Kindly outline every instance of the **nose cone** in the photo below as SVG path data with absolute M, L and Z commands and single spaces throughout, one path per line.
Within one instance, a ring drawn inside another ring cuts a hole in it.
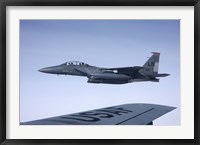
M 45 68 L 41 68 L 43 69 L 40 69 L 37 71 L 45 73 L 49 70 Z
M 58 66 L 51 66 L 53 67 L 48 67 L 37 70 L 40 72 L 47 73 L 55 74 L 59 74 L 60 72 L 60 70 Z

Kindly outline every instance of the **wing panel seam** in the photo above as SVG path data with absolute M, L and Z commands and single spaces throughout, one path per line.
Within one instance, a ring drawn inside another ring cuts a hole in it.
M 146 111 L 136 115 L 123 121 L 116 124 L 117 125 L 119 125 L 127 121 L 139 116 L 145 113 L 152 111 L 154 108 L 152 108 Z

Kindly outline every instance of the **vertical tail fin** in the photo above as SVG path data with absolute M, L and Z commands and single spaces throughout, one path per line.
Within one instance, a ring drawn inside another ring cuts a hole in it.
M 143 69 L 140 70 L 140 73 L 143 75 L 151 76 L 156 75 L 158 74 L 159 60 L 160 53 L 156 52 L 152 52 L 153 55 L 149 58 L 143 66 Z

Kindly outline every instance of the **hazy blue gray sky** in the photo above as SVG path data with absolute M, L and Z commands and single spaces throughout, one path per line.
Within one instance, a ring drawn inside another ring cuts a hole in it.
M 161 117 L 154 122 L 157 125 L 180 125 L 180 44 L 180 24 L 179 20 L 20 20 L 20 120 L 21 122 L 62 115 L 116 105 L 131 103 L 151 103 L 178 107 L 177 109 Z M 86 77 L 66 76 L 60 76 L 38 72 L 39 69 L 50 66 L 61 64 L 67 61 L 77 60 L 93 65 L 103 67 L 115 67 L 138 66 L 142 66 L 151 54 L 152 51 L 161 52 L 159 68 L 159 73 L 168 73 L 172 75 L 160 79 L 160 83 L 150 82 L 143 82 L 118 85 L 102 84 L 88 84 Z

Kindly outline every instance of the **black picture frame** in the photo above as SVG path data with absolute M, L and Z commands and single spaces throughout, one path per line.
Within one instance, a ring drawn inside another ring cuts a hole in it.
M 199 0 L 122 0 L 124 1 L 118 0 L 4 0 L 0 2 L 0 10 L 1 8 L 0 17 L 0 27 L 1 25 L 0 31 L 1 37 L 0 42 L 1 46 L 0 59 L 1 57 L 0 64 L 1 74 L 0 81 L 1 85 L 0 90 L 0 143 L 5 145 L 9 145 L 38 144 L 36 145 L 43 144 L 41 145 L 47 144 L 49 145 L 58 144 L 102 144 L 156 144 L 166 145 L 168 144 L 172 145 L 176 144 L 179 145 L 186 144 L 184 145 L 196 144 L 200 144 L 200 136 L 199 132 L 200 130 L 200 126 L 199 122 L 200 120 L 199 109 L 200 99 L 198 98 L 199 94 L 199 89 L 198 85 L 199 81 L 199 71 L 200 67 L 199 67 L 200 53 L 199 49 L 200 36 L 199 38 L 200 32 L 200 4 Z M 195 122 L 194 133 L 194 139 L 134 139 L 121 139 L 117 140 L 111 139 L 107 140 L 101 139 L 96 140 L 94 139 L 61 139 L 63 140 L 55 139 L 6 139 L 6 7 L 8 6 L 194 6 L 194 45 L 195 43 L 194 52 L 194 72 L 195 80 L 194 84 L 195 88 L 194 93 L 195 93 L 194 100 L 195 98 L 194 107 L 195 105 L 194 112 L 195 112 L 194 117 Z

